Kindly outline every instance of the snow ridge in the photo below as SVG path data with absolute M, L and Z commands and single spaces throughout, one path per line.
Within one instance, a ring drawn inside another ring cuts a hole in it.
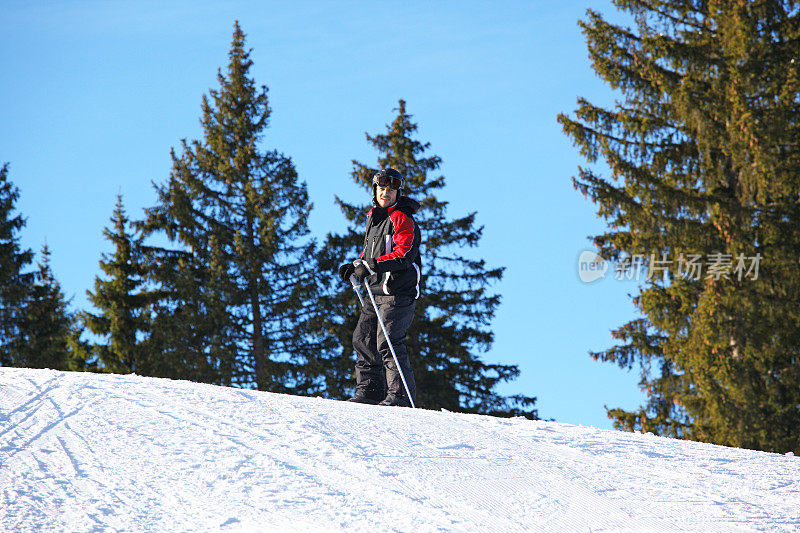
M 141 377 L 0 368 L 0 531 L 669 531 L 790 531 L 800 529 L 800 458 L 558 423 L 365 405 Z

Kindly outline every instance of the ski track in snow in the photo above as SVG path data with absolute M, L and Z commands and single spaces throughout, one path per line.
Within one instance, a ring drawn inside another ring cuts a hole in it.
M 800 458 L 558 423 L 366 405 L 218 387 L 152 378 L 0 368 L 0 530 L 9 531 L 564 531 L 800 531 Z

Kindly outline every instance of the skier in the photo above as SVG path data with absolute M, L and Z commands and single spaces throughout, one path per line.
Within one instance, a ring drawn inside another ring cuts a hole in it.
M 403 342 L 414 315 L 415 303 L 420 294 L 421 264 L 419 248 L 421 239 L 420 231 L 413 218 L 420 205 L 417 201 L 402 195 L 404 179 L 400 172 L 391 167 L 375 173 L 372 184 L 373 206 L 367 216 L 364 247 L 358 259 L 339 268 L 339 276 L 347 282 L 353 274 L 361 285 L 367 279 L 401 369 L 396 365 L 385 337 L 379 326 L 375 310 L 369 305 L 364 306 L 353 334 L 353 344 L 357 354 L 356 371 L 356 393 L 348 401 L 394 406 L 411 406 L 399 372 L 403 373 L 412 400 L 416 401 L 416 388 L 407 350 Z M 384 369 L 386 390 L 384 395 Z

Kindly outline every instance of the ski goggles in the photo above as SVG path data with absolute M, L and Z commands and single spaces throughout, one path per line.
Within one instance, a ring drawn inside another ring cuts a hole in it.
M 396 190 L 400 190 L 403 184 L 402 179 L 398 177 L 388 175 L 382 171 L 377 173 L 376 173 L 373 179 L 373 183 L 380 187 L 390 187 Z

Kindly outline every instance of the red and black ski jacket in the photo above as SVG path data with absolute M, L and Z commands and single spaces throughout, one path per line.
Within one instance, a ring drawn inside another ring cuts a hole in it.
M 373 294 L 380 295 L 406 295 L 417 299 L 420 295 L 421 269 L 420 247 L 421 237 L 420 230 L 413 217 L 420 205 L 417 201 L 402 195 L 392 207 L 383 208 L 376 205 L 368 212 L 364 247 L 359 259 L 373 259 L 376 274 L 368 278 Z

